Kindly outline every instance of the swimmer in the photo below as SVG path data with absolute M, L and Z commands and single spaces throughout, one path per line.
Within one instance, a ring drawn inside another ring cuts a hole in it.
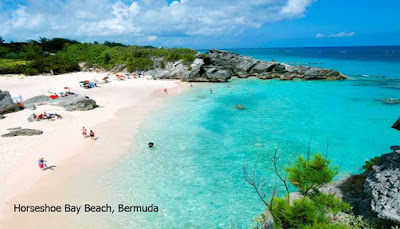
M 148 144 L 149 149 L 150 147 L 151 149 L 154 145 L 154 143 L 150 142 Z

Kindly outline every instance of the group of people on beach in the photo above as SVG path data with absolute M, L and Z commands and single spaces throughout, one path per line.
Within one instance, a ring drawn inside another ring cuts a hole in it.
M 56 113 L 52 113 L 48 114 L 45 112 L 42 113 L 38 115 L 37 116 L 34 112 L 32 115 L 33 120 L 37 121 L 44 120 L 49 120 L 53 121 L 53 118 L 62 119 L 62 116 Z
M 87 129 L 84 127 L 82 127 L 81 133 L 82 131 L 82 135 L 85 139 L 87 136 Z M 96 140 L 95 137 L 95 135 L 93 131 L 91 130 L 90 129 L 89 135 L 92 140 Z

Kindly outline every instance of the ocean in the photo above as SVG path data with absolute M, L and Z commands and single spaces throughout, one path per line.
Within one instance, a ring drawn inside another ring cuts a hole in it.
M 255 225 L 253 221 L 265 208 L 250 185 L 246 183 L 243 174 L 243 162 L 249 170 L 258 161 L 257 171 L 267 183 L 266 192 L 270 194 L 277 178 L 272 167 L 272 151 L 278 146 L 280 155 L 279 167 L 282 172 L 292 155 L 306 154 L 309 146 L 312 153 L 320 152 L 328 156 L 332 163 L 340 168 L 339 178 L 348 173 L 357 173 L 366 160 L 390 151 L 389 146 L 400 143 L 400 133 L 390 127 L 400 115 L 400 104 L 387 104 L 379 99 L 400 99 L 400 47 L 333 47 L 329 48 L 282 48 L 260 49 L 235 49 L 230 51 L 263 60 L 275 60 L 295 65 L 300 64 L 336 69 L 350 78 L 343 81 L 259 80 L 255 78 L 231 80 L 227 83 L 214 83 L 199 87 L 195 84 L 189 93 L 178 97 L 144 121 L 134 139 L 136 146 L 103 180 L 108 202 L 141 205 L 158 205 L 158 213 L 119 213 L 108 217 L 108 226 L 120 228 L 250 228 Z M 155 143 L 155 148 L 149 150 L 146 144 L 151 141 Z M 245 109 L 235 109 L 239 103 Z

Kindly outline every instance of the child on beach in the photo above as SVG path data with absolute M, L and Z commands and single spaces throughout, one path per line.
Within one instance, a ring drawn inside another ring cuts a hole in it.
M 43 172 L 45 169 L 45 162 L 43 157 L 39 158 L 38 163 L 39 167 Z
M 91 129 L 90 132 L 90 136 L 92 140 L 95 140 L 95 135 L 93 131 Z
M 82 129 L 82 134 L 84 138 L 87 136 L 87 130 L 84 126 Z

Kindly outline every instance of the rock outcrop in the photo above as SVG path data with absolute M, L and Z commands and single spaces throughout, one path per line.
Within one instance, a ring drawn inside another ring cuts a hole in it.
M 365 187 L 364 191 L 368 194 L 371 199 L 371 209 L 376 213 L 379 218 L 392 221 L 400 224 L 400 155 L 396 153 L 389 153 L 381 156 L 374 166 L 372 166 L 372 170 L 369 173 L 365 181 Z
M 18 106 L 14 103 L 9 92 L 8 91 L 4 91 L 0 90 L 0 115 L 7 113 L 16 112 L 14 111 L 19 111 L 19 110 Z
M 39 130 L 31 129 L 20 129 L 16 128 L 18 129 L 12 130 L 8 133 L 2 135 L 1 137 L 7 137 L 24 136 L 28 136 L 39 135 L 43 134 L 43 131 Z
M 178 79 L 189 82 L 225 82 L 233 76 L 241 78 L 245 78 L 253 76 L 263 79 L 272 79 L 291 80 L 295 78 L 310 80 L 324 79 L 331 80 L 347 79 L 344 75 L 339 72 L 333 70 L 306 66 L 294 66 L 274 61 L 260 61 L 248 56 L 244 56 L 230 52 L 212 49 L 207 54 L 198 54 L 197 57 L 190 66 L 186 66 L 180 61 L 166 64 L 165 69 L 150 70 L 145 73 L 149 75 L 152 75 L 154 79 Z
M 35 109 L 36 106 L 43 105 L 52 105 L 57 106 L 64 107 L 66 111 L 84 111 L 91 110 L 97 107 L 96 102 L 95 100 L 89 98 L 89 97 L 81 95 L 80 95 L 73 94 L 68 96 L 60 98 L 54 99 L 49 98 L 48 96 L 42 95 L 36 96 L 25 101 L 25 107 L 29 109 Z
M 400 131 L 400 118 L 392 125 L 392 129 L 393 128 Z

